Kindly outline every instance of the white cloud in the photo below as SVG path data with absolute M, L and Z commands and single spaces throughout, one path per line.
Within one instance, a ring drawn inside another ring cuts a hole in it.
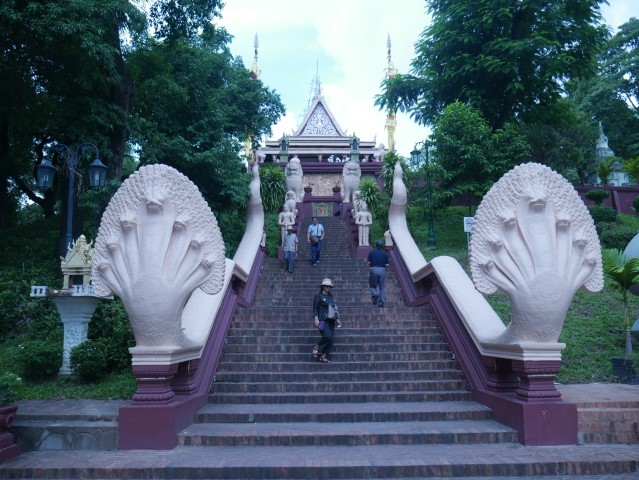
M 232 52 L 243 57 L 246 65 L 250 67 L 253 60 L 253 43 L 255 32 L 259 37 L 259 64 L 262 71 L 261 79 L 266 85 L 279 93 L 288 113 L 273 130 L 274 139 L 297 128 L 309 100 L 310 86 L 318 64 L 324 97 L 341 127 L 365 140 L 376 138 L 377 142 L 387 144 L 387 136 L 384 129 L 385 115 L 374 106 L 374 97 L 381 92 L 380 88 L 387 62 L 386 41 L 389 33 L 392 41 L 392 61 L 399 71 L 408 73 L 414 53 L 414 44 L 429 21 L 425 0 L 325 0 L 320 3 L 295 0 L 229 0 L 223 10 L 221 22 L 235 38 L 231 46 Z M 396 143 L 399 154 L 408 156 L 415 143 L 425 139 L 429 132 L 427 128 L 415 124 L 407 115 L 399 113 L 397 117 Z M 639 17 L 639 0 L 610 0 L 610 6 L 602 6 L 602 13 L 607 23 L 616 28 L 633 16 Z

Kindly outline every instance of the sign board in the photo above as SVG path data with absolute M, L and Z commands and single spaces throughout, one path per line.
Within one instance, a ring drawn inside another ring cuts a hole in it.
M 464 232 L 468 233 L 472 233 L 474 222 L 474 217 L 464 217 L 463 221 L 464 223 Z

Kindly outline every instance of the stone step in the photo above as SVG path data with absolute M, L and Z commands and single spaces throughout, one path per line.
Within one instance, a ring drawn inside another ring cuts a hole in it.
M 446 421 L 374 422 L 358 422 L 356 426 L 338 422 L 264 423 L 240 424 L 218 423 L 195 424 L 182 431 L 178 438 L 179 445 L 208 446 L 340 446 L 430 444 L 459 444 L 517 442 L 517 432 L 496 422 L 488 420 L 448 420 Z
M 106 452 L 78 451 L 69 456 L 53 451 L 30 452 L 6 463 L 0 469 L 0 479 L 62 478 L 67 479 L 111 479 L 115 478 L 191 480 L 197 478 L 250 479 L 334 479 L 417 478 L 435 477 L 458 478 L 530 477 L 553 476 L 562 478 L 585 475 L 619 475 L 618 480 L 631 478 L 639 473 L 639 462 L 635 445 L 598 445 L 535 447 L 527 447 L 514 443 L 495 444 L 405 445 L 399 447 L 394 445 L 285 447 L 206 447 L 180 446 L 170 451 L 122 451 Z
M 357 333 L 372 334 L 376 332 L 384 334 L 394 331 L 400 333 L 414 333 L 423 328 L 428 328 L 432 329 L 436 328 L 435 322 L 430 320 L 390 319 L 388 321 L 379 318 L 379 314 L 376 318 L 353 318 L 345 314 L 341 314 L 342 328 L 343 332 L 353 331 Z M 239 330 L 246 329 L 262 329 L 262 332 L 270 331 L 270 328 L 294 330 L 310 330 L 314 329 L 312 312 L 308 310 L 308 313 L 302 314 L 294 318 L 287 318 L 276 315 L 265 315 L 261 316 L 257 315 L 257 318 L 248 320 L 238 320 L 233 322 L 229 332 L 234 333 Z
M 453 379 L 446 380 L 415 380 L 411 382 L 397 380 L 391 381 L 364 381 L 322 382 L 318 381 L 308 382 L 304 381 L 298 382 L 273 383 L 269 382 L 234 382 L 218 381 L 214 382 L 211 391 L 213 393 L 296 393 L 304 392 L 321 393 L 349 393 L 372 392 L 405 392 L 422 391 L 433 392 L 458 389 L 463 390 L 466 386 L 465 380 Z
M 472 393 L 460 390 L 452 391 L 421 391 L 399 392 L 306 392 L 284 393 L 275 392 L 271 393 L 217 393 L 209 396 L 209 403 L 236 404 L 252 403 L 263 404 L 328 403 L 357 403 L 380 402 L 418 402 L 441 401 L 467 401 L 472 399 Z
M 334 362 L 330 364 L 330 371 L 335 372 L 353 372 L 374 370 L 378 371 L 407 370 L 414 370 L 431 369 L 436 370 L 443 369 L 458 368 L 458 364 L 455 360 L 451 359 L 449 354 L 449 359 L 434 360 L 414 362 L 415 361 L 389 361 L 367 362 Z M 289 362 L 259 362 L 247 361 L 237 362 L 223 361 L 220 365 L 218 372 L 220 374 L 239 371 L 244 372 L 311 372 L 316 373 L 322 371 L 319 367 L 324 366 L 312 361 L 293 364 Z
M 351 337 L 340 337 L 334 346 L 335 349 L 339 348 L 342 351 L 365 353 L 385 353 L 408 352 L 439 351 L 448 351 L 448 346 L 442 342 L 400 343 L 364 343 L 358 342 L 354 343 L 350 343 Z M 309 353 L 308 343 L 295 343 L 289 342 L 278 344 L 266 344 L 242 345 L 229 342 L 225 347 L 225 353 L 253 353 L 257 354 L 280 353 Z M 318 335 L 315 340 L 319 339 Z
M 280 323 L 266 329 L 264 322 L 253 321 L 250 326 L 245 326 L 235 325 L 229 329 L 229 333 L 228 337 L 230 343 L 233 343 L 233 338 L 250 337 L 258 339 L 269 339 L 282 338 L 286 337 L 290 334 L 292 338 L 313 336 L 317 336 L 317 330 L 313 325 L 312 320 L 308 320 L 300 327 L 289 326 L 283 327 Z M 439 334 L 439 329 L 434 326 L 407 327 L 405 328 L 394 325 L 384 325 L 374 326 L 369 322 L 366 324 L 370 327 L 358 327 L 351 322 L 344 320 L 344 325 L 339 331 L 341 336 L 345 336 L 371 338 L 381 336 L 385 338 L 391 336 L 419 336 L 423 335 L 426 338 L 430 336 Z
M 219 372 L 216 378 L 216 382 L 235 382 L 239 383 L 268 382 L 272 383 L 299 382 L 353 382 L 390 381 L 396 380 L 411 381 L 438 380 L 460 380 L 464 378 L 463 373 L 458 370 L 447 369 L 443 370 L 409 370 L 403 371 L 399 370 L 385 371 L 374 370 L 357 372 L 349 371 L 336 372 L 332 371 L 316 372 L 299 372 L 295 371 L 287 372 Z
M 492 420 L 492 411 L 487 407 L 472 401 L 442 401 L 438 402 L 408 402 L 351 404 L 345 403 L 327 404 L 323 403 L 315 404 L 207 404 L 196 415 L 196 423 L 231 423 L 310 422 L 393 422 L 463 420 Z
M 608 444 L 625 443 L 630 443 L 639 444 L 639 408 L 617 407 L 609 408 L 596 407 L 592 408 L 580 408 L 578 411 L 579 431 L 580 443 L 604 443 Z
M 343 339 L 358 346 L 366 344 L 376 344 L 383 341 L 389 344 L 415 344 L 424 343 L 443 342 L 443 335 L 436 333 L 425 335 L 420 334 L 384 335 L 364 335 L 349 328 L 343 327 L 340 331 L 340 340 Z M 284 331 L 279 335 L 272 335 L 271 329 L 268 336 L 263 335 L 263 329 L 261 335 L 240 335 L 236 334 L 228 336 L 225 345 L 270 345 L 279 343 L 285 341 L 289 344 L 298 344 L 302 343 L 308 345 L 309 338 L 315 339 L 316 332 L 299 335 L 284 335 Z
M 426 361 L 436 359 L 450 359 L 452 353 L 445 351 L 405 352 L 385 353 L 356 353 L 340 351 L 339 345 L 336 345 L 331 354 L 331 358 L 333 363 L 346 362 L 369 362 L 367 363 L 382 361 Z M 292 353 L 288 352 L 284 353 L 258 354 L 230 353 L 224 352 L 222 356 L 222 363 L 238 361 L 243 362 L 249 361 L 260 362 L 276 362 L 291 363 L 312 362 L 311 356 L 312 346 L 310 344 L 308 353 Z M 324 367 L 329 368 L 332 366 L 322 364 L 318 367 Z

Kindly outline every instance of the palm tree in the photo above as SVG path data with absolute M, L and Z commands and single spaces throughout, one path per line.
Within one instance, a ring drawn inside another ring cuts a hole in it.
M 631 334 L 628 313 L 628 301 L 627 297 L 629 289 L 634 286 L 639 284 L 639 258 L 629 258 L 617 249 L 607 249 L 603 251 L 603 269 L 605 276 L 614 282 L 614 287 L 621 291 L 624 305 L 624 318 L 625 341 L 626 358 L 633 354 Z

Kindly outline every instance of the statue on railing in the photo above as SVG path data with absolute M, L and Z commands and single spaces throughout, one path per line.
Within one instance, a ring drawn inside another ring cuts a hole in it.
M 295 219 L 297 219 L 298 211 L 296 207 L 296 195 L 294 191 L 288 191 L 286 194 L 286 199 L 284 205 L 288 205 L 290 212 L 294 213 L 293 214 Z
M 283 246 L 284 240 L 285 235 L 286 237 L 286 231 L 288 226 L 293 226 L 295 223 L 295 216 L 290 210 L 289 206 L 285 203 L 283 207 L 283 211 L 279 214 L 278 219 L 278 224 L 281 228 L 281 243 Z
M 148 165 L 141 168 L 126 180 L 111 200 L 103 216 L 95 246 L 92 278 L 96 295 L 107 296 L 114 292 L 122 298 L 133 328 L 137 347 L 170 348 L 188 347 L 191 343 L 183 330 L 182 313 L 187 301 L 195 289 L 199 287 L 207 294 L 216 294 L 222 289 L 225 277 L 224 243 L 214 215 L 195 185 L 178 171 L 165 165 Z
M 369 238 L 370 226 L 372 223 L 372 215 L 368 210 L 366 202 L 361 201 L 355 218 L 355 222 L 358 226 L 358 230 L 359 246 L 369 246 Z
M 480 292 L 488 294 L 500 289 L 506 293 L 512 303 L 512 317 L 507 329 L 496 339 L 496 343 L 557 342 L 568 307 L 577 289 L 581 288 L 592 292 L 601 290 L 603 286 L 602 264 L 599 240 L 591 216 L 571 184 L 560 175 L 543 165 L 532 163 L 516 167 L 499 180 L 483 199 L 476 214 L 470 246 L 470 264 L 474 283 Z
M 343 172 L 344 193 L 342 199 L 345 202 L 355 202 L 355 193 L 358 189 L 361 177 L 361 170 L 359 161 L 355 160 L 348 160 L 344 165 Z
M 303 172 L 300 160 L 297 156 L 290 159 L 285 168 L 286 182 L 286 187 L 287 191 L 293 191 L 295 194 L 295 198 L 296 202 L 302 202 L 302 194 Z

